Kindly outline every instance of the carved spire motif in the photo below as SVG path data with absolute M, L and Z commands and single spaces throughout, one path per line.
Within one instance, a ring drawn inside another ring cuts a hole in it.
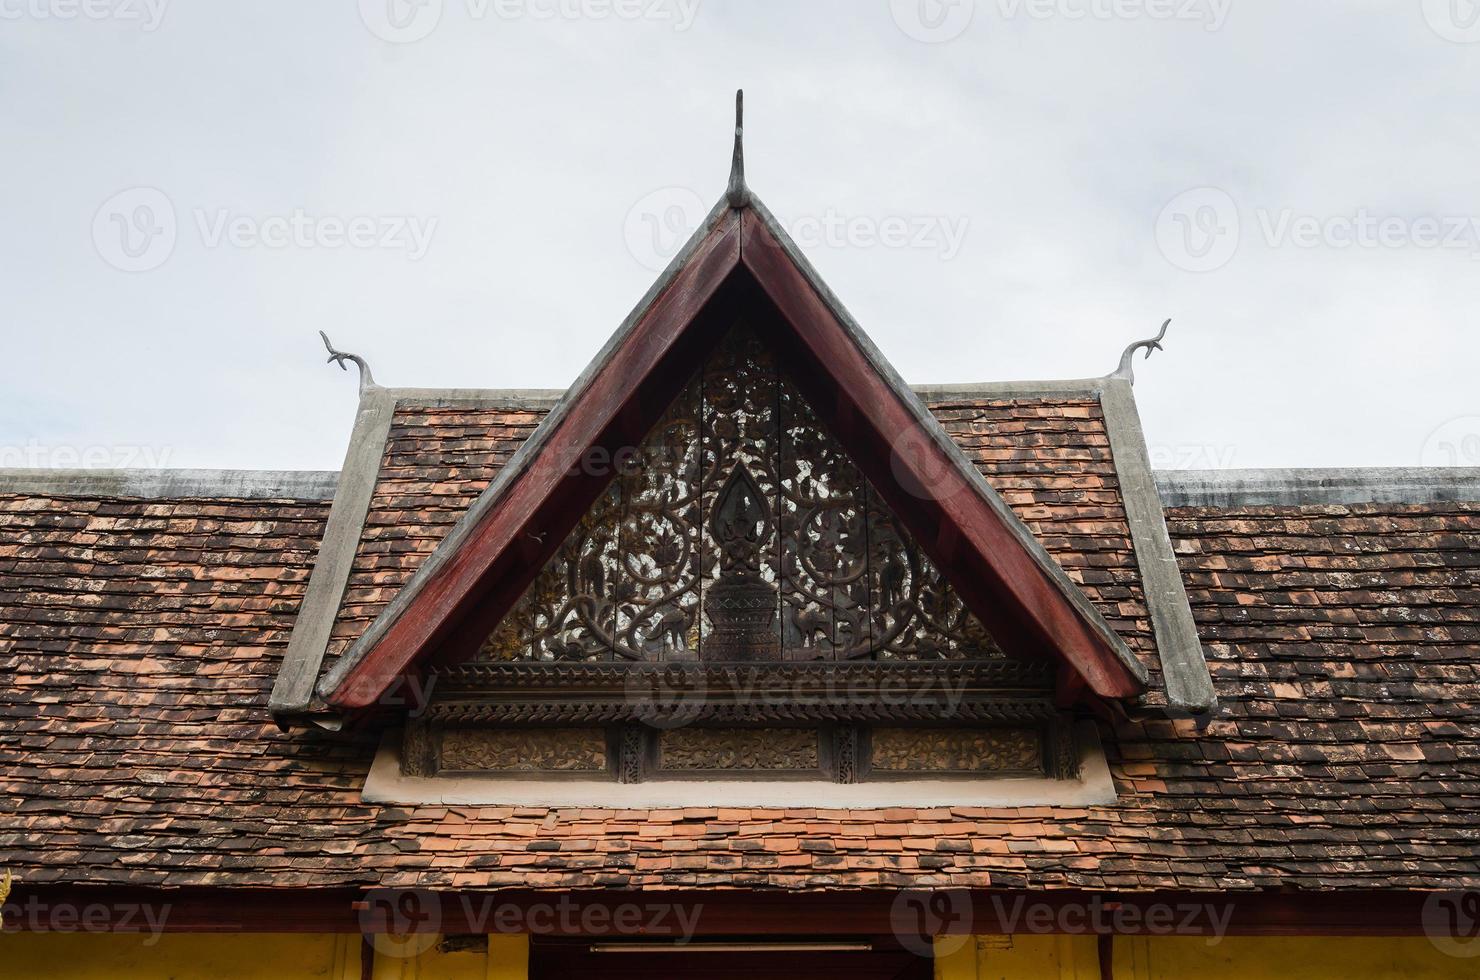
M 743 90 L 737 90 L 736 97 L 734 146 L 732 158 L 732 166 L 727 189 L 727 200 L 731 207 L 738 209 L 748 206 L 750 199 L 750 193 L 745 180 L 743 134 Z

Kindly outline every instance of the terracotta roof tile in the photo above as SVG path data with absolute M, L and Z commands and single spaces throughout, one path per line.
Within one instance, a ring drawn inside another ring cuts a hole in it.
M 1129 889 L 1456 887 L 1480 884 L 1480 682 L 1475 598 L 1480 594 L 1480 504 L 1173 510 L 1169 520 L 1224 710 L 1205 730 L 1188 721 L 1148 716 L 1103 733 L 1121 799 L 1110 806 L 848 810 L 713 808 L 653 811 L 580 808 L 366 806 L 358 798 L 374 747 L 368 739 L 277 730 L 265 704 L 326 516 L 323 502 L 104 500 L 0 496 L 0 660 L 8 679 L 0 697 L 0 863 L 26 881 L 280 887 L 372 883 L 469 887 L 636 887 L 883 888 L 916 885 Z M 397 540 L 424 549 L 455 512 L 409 507 L 384 486 L 360 575 L 405 574 Z M 470 497 L 504 450 L 486 448 L 482 471 L 457 452 L 413 452 L 410 438 L 391 458 L 406 461 L 407 485 L 437 483 L 434 468 L 470 475 L 466 495 L 414 490 L 417 501 Z M 1108 487 L 1060 486 L 1028 460 L 994 479 L 1064 513 L 1097 495 L 1108 514 L 1116 509 Z M 1108 561 L 1106 586 L 1139 601 L 1128 564 Z M 1087 464 L 1104 449 L 1092 432 L 1078 449 Z M 1056 544 L 1068 563 L 1078 555 L 1069 534 Z M 417 520 L 400 535 L 393 515 L 414 512 Z M 1098 552 L 1119 554 L 1112 536 Z M 1047 537 L 1059 518 L 1040 518 Z

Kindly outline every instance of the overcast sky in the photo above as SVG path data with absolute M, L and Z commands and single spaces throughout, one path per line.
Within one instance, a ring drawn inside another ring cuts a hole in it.
M 337 469 L 354 420 L 355 380 L 325 364 L 317 330 L 368 358 L 383 385 L 563 388 L 579 373 L 725 185 L 734 88 L 746 88 L 748 178 L 905 379 L 920 383 L 1085 377 L 1112 371 L 1122 348 L 1175 316 L 1165 352 L 1138 363 L 1137 395 L 1157 467 L 1480 464 L 1480 5 L 1468 0 L 476 0 L 0 0 L 0 340 L 0 466 L 143 465 Z

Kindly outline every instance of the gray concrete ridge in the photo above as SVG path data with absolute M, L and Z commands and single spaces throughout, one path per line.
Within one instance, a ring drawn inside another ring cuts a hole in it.
M 0 493 L 62 496 L 157 499 L 168 498 L 329 500 L 335 496 L 339 473 L 330 471 L 260 471 L 238 470 L 160 469 L 0 469 Z
M 1381 502 L 1407 503 L 1480 502 L 1480 468 L 1435 467 L 1431 468 L 1380 468 L 1192 470 L 1156 471 L 1155 480 L 1164 507 L 1276 505 Z M 63 496 L 138 498 L 192 498 L 332 500 L 340 474 L 333 471 L 271 471 L 180 469 L 0 469 L 0 494 L 30 493 Z M 448 392 L 435 395 L 431 389 L 409 400 L 456 406 L 484 402 L 510 408 L 511 400 L 506 393 Z M 993 393 L 1005 397 L 1053 394 L 1094 394 L 1091 382 L 1071 382 L 1057 390 L 1031 383 L 996 385 Z M 968 386 L 951 386 L 949 392 L 921 386 L 915 389 L 929 402 L 967 394 Z M 556 393 L 541 393 L 548 404 Z
M 1369 503 L 1405 503 L 1480 502 L 1480 468 L 1437 467 L 1433 468 L 1355 468 L 1159 471 L 1154 475 L 1164 507 L 1194 507 L 1279 506 Z

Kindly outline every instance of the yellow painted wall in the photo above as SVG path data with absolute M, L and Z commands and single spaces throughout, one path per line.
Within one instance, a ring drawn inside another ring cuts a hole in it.
M 1191 976 L 1203 980 L 1363 980 L 1385 978 L 1412 980 L 1468 980 L 1480 976 L 1480 957 L 1463 958 L 1446 955 L 1424 937 L 1227 937 L 1214 946 L 1197 937 L 1116 937 L 1113 962 L 1115 980 L 1182 980 Z M 1100 980 L 1096 939 L 1092 936 L 1019 936 L 948 937 L 937 941 L 936 977 L 940 980 Z
M 0 935 L 0 978 L 91 980 L 286 980 L 290 978 L 360 979 L 360 936 L 356 935 L 235 935 L 167 934 L 146 946 L 147 936 L 67 933 L 11 933 Z M 1198 937 L 1120 937 L 1115 941 L 1114 974 L 1116 980 L 1358 980 L 1385 978 L 1412 980 L 1455 980 L 1480 976 L 1480 959 L 1447 956 L 1423 938 L 1335 937 L 1227 938 L 1212 947 Z M 937 944 L 936 977 L 940 980 L 1100 980 L 1096 941 L 1092 936 L 983 936 L 941 939 Z M 373 980 L 524 980 L 528 969 L 528 941 L 523 936 L 494 936 L 474 949 L 449 952 L 428 941 L 415 950 L 388 946 L 376 955 Z
M 326 980 L 361 980 L 361 936 L 284 934 L 240 935 L 166 934 L 152 942 L 146 935 L 18 932 L 0 935 L 0 978 L 91 980 L 160 980 L 279 980 L 319 978 Z M 491 936 L 485 947 L 469 951 L 443 952 L 432 942 L 418 944 L 421 949 L 400 949 L 412 956 L 387 955 L 398 951 L 392 943 L 375 956 L 373 980 L 522 980 L 527 976 L 528 942 L 525 936 Z

